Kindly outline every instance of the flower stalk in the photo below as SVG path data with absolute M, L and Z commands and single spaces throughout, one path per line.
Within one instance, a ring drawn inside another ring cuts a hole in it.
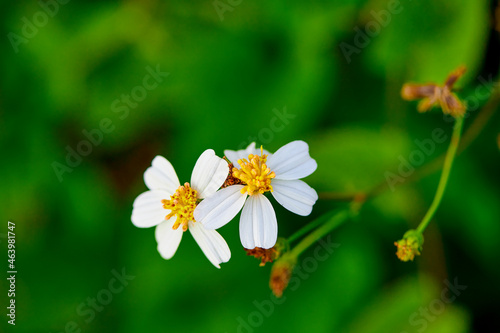
M 336 212 L 335 211 L 331 211 L 321 216 L 310 222 L 301 228 L 293 234 L 287 239 L 289 244 L 290 243 L 291 243 L 298 239 L 312 230 L 323 224 L 327 221 L 333 216 L 334 216 Z
M 439 182 L 437 190 L 432 203 L 424 217 L 416 230 L 416 231 L 422 234 L 429 223 L 432 219 L 439 206 L 446 188 L 450 173 L 453 162 L 455 158 L 460 141 L 463 125 L 464 117 L 457 117 L 455 123 L 451 140 L 446 154 L 444 163 L 443 168 Z
M 339 212 L 333 213 L 328 213 L 322 216 L 326 218 L 320 218 L 316 220 L 311 223 L 312 227 L 322 224 L 322 225 L 308 235 L 299 242 L 290 252 L 290 256 L 297 257 L 317 241 L 348 220 L 352 216 L 357 213 L 351 210 L 344 210 Z

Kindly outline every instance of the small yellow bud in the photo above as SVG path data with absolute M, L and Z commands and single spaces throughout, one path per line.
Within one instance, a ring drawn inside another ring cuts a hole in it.
M 402 239 L 394 243 L 397 248 L 396 256 L 402 261 L 406 262 L 410 260 L 413 261 L 416 255 L 420 255 L 420 252 L 422 248 L 423 242 L 423 235 L 415 230 L 408 230 L 404 235 Z

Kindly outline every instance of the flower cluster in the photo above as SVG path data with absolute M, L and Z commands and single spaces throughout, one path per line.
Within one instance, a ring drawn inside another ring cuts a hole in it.
M 131 220 L 135 226 L 143 228 L 156 226 L 155 234 L 160 255 L 169 260 L 175 253 L 180 243 L 183 233 L 188 230 L 211 263 L 218 268 L 230 259 L 231 253 L 227 243 L 216 230 L 229 222 L 241 211 L 240 224 L 240 237 L 243 247 L 260 253 L 273 248 L 277 242 L 278 228 L 276 215 L 270 201 L 265 194 L 269 191 L 277 202 L 293 213 L 304 216 L 309 215 L 318 197 L 317 192 L 300 179 L 312 174 L 318 168 L 315 160 L 310 157 L 308 145 L 302 141 L 293 141 L 272 154 L 262 148 L 257 149 L 255 143 L 250 144 L 245 150 L 234 151 L 228 150 L 224 152 L 230 163 L 219 157 L 210 149 L 204 151 L 195 164 L 191 177 L 191 182 L 181 185 L 173 167 L 164 157 L 156 156 L 144 175 L 144 181 L 149 190 L 138 196 L 134 202 Z M 271 261 L 271 257 L 263 260 Z

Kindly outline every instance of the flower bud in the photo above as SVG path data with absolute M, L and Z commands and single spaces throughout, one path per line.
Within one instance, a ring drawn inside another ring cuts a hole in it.
M 276 261 L 272 267 L 270 281 L 270 287 L 274 295 L 279 298 L 283 296 L 283 291 L 287 288 L 288 284 L 297 261 L 296 257 L 286 253 L 280 259 Z
M 412 262 L 416 255 L 420 255 L 420 252 L 422 248 L 423 242 L 423 235 L 415 230 L 408 230 L 404 235 L 402 239 L 394 243 L 397 248 L 396 256 L 401 260 L 405 262 L 411 260 Z

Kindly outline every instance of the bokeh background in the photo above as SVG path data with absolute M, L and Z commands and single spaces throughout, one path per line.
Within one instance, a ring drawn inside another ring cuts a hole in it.
M 272 299 L 268 284 L 270 265 L 259 267 L 256 259 L 246 256 L 239 242 L 237 219 L 220 230 L 232 250 L 232 259 L 218 271 L 211 265 L 188 233 L 173 259 L 166 261 L 158 255 L 153 229 L 137 229 L 130 221 L 133 198 L 147 189 L 141 177 L 155 155 L 161 154 L 172 162 L 182 182 L 188 181 L 195 161 L 204 149 L 213 148 L 221 157 L 224 149 L 238 149 L 254 140 L 272 151 L 295 139 L 306 140 L 319 167 L 306 181 L 320 192 L 350 193 L 365 190 L 385 180 L 385 172 L 397 172 L 400 161 L 419 149 L 414 140 L 430 139 L 433 129 L 442 128 L 450 138 L 452 123 L 439 112 L 417 114 L 416 103 L 401 101 L 400 88 L 404 82 L 443 82 L 448 73 L 463 63 L 469 71 L 459 82 L 459 95 L 473 103 L 464 130 L 479 116 L 499 71 L 499 21 L 495 16 L 497 1 L 475 0 L 360 0 L 268 2 L 240 1 L 68 1 L 43 0 L 1 3 L 0 136 L 0 239 L 3 255 L 0 306 L 6 312 L 7 220 L 16 222 L 17 266 L 17 326 L 6 325 L 6 316 L 2 312 L 1 332 L 491 332 L 488 327 L 497 326 L 500 235 L 498 115 L 491 117 L 470 147 L 457 158 L 443 202 L 427 232 L 423 255 L 406 264 L 396 259 L 394 243 L 406 230 L 416 226 L 432 201 L 439 177 L 439 169 L 416 182 L 408 182 L 369 201 L 356 219 L 338 228 L 330 237 L 340 246 L 293 290 L 285 291 L 283 302 L 266 311 L 256 306 Z M 326 211 L 345 208 L 347 203 L 320 199 L 310 217 L 298 217 L 275 203 L 280 236 L 286 237 Z M 67 152 L 87 140 L 83 131 L 98 129 L 104 118 L 112 128 L 75 166 L 57 176 L 53 164 L 66 165 Z M 97 305 L 95 311 L 85 302 L 105 293 L 115 270 L 135 277 L 105 305 Z M 126 106 L 122 95 L 140 94 L 148 66 L 169 73 L 143 98 Z M 468 287 L 442 310 L 438 304 L 447 279 Z M 427 164 L 447 149 L 448 140 L 424 158 Z M 313 246 L 301 259 L 313 256 Z M 427 316 L 420 311 L 433 307 Z

